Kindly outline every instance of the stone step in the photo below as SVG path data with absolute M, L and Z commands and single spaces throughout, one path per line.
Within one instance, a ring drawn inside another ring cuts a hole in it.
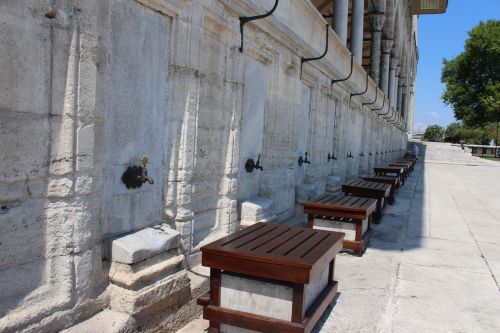
M 111 262 L 118 262 L 126 264 L 133 264 L 148 259 L 155 255 L 179 247 L 180 233 L 171 228 L 166 224 L 161 224 L 155 226 L 149 227 L 121 236 L 108 240 L 105 253 L 105 257 Z
M 94 333 L 98 332 L 115 333 L 130 333 L 135 331 L 135 321 L 130 315 L 123 313 L 107 309 L 82 322 L 67 329 L 60 331 L 60 333 Z
M 272 207 L 273 201 L 269 199 L 260 197 L 251 197 L 241 203 L 241 214 L 240 226 L 245 227 L 249 226 L 258 222 L 272 222 L 276 217 L 272 211 Z

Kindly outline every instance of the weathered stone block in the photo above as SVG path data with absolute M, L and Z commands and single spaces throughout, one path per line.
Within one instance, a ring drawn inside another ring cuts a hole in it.
M 106 258 L 110 261 L 132 264 L 149 258 L 159 253 L 164 252 L 179 246 L 180 233 L 165 224 L 162 224 L 137 231 L 130 234 L 113 239 L 109 241 L 108 246 L 109 250 L 106 254 Z
M 136 318 L 144 318 L 150 315 L 157 314 L 168 309 L 175 309 L 182 305 L 190 301 L 190 282 L 186 271 L 182 271 L 159 281 L 150 286 L 141 289 L 137 291 L 125 289 L 112 284 L 107 288 L 111 296 L 110 305 L 111 309 L 114 310 L 131 314 Z
M 59 333 L 94 333 L 98 332 L 115 333 L 131 333 L 136 330 L 134 319 L 129 315 L 121 312 L 113 311 L 107 309 L 94 316 L 76 325 L 62 331 Z
M 49 146 L 47 143 L 49 140 L 49 123 L 47 118 L 37 115 L 33 115 L 28 113 L 0 111 L 0 141 L 2 144 L 2 157 L 0 160 L 0 180 L 5 181 L 12 182 L 20 180 L 24 181 L 31 178 L 43 177 L 47 174 Z
M 134 264 L 125 264 L 117 262 L 111 262 L 109 270 L 109 278 L 112 283 L 123 288 L 136 290 L 142 285 L 150 284 L 160 277 L 164 278 L 165 277 L 176 273 L 183 269 L 184 255 L 178 255 L 178 250 L 174 249 L 154 256 L 148 259 Z
M 272 210 L 273 201 L 272 200 L 260 197 L 253 197 L 241 203 L 241 214 L 240 227 L 246 227 L 260 221 L 271 222 L 276 218 L 273 213 Z
M 50 26 L 40 24 L 41 14 L 38 20 L 32 17 L 32 13 L 24 3 L 16 4 L 10 2 L 5 6 L 0 7 L 0 19 L 2 23 L 0 27 L 0 44 L 2 48 L 0 55 L 0 111 L 9 110 L 17 112 L 24 112 L 42 114 L 48 114 L 49 98 L 50 58 L 51 44 L 47 42 L 50 38 Z M 33 4 L 33 8 L 42 9 L 40 4 Z
M 336 192 L 340 190 L 341 188 L 341 177 L 337 176 L 330 176 L 326 178 L 326 191 L 329 192 Z
M 299 203 L 309 200 L 318 194 L 318 186 L 315 184 L 301 184 L 296 187 L 296 201 Z

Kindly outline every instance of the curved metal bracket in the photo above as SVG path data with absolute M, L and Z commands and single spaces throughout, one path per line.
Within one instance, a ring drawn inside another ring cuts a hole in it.
M 352 97 L 357 96 L 361 96 L 365 94 L 368 90 L 369 75 L 370 74 L 366 73 L 366 84 L 365 89 L 364 91 L 360 93 L 350 94 L 349 104 L 350 104 Z
M 392 124 L 396 126 L 400 125 L 399 124 L 400 118 L 398 113 L 395 113 L 396 115 L 395 119 L 391 121 L 391 125 Z
M 243 52 L 244 40 L 244 25 L 252 21 L 265 18 L 273 14 L 277 7 L 280 0 L 276 0 L 276 1 L 272 9 L 268 12 L 264 14 L 255 16 L 245 17 L 239 17 L 240 22 L 240 26 L 241 44 L 239 50 L 241 52 Z
M 363 103 L 362 106 L 368 105 L 372 105 L 375 104 L 378 98 L 378 87 L 376 87 L 376 91 L 375 100 L 373 102 L 369 103 Z
M 354 58 L 353 54 L 351 54 L 351 62 L 350 71 L 347 77 L 346 77 L 342 79 L 335 80 L 331 80 L 331 92 L 334 84 L 340 82 L 347 81 L 351 76 L 353 72 Z
M 329 40 L 329 24 L 326 24 L 326 45 L 324 53 L 320 56 L 319 57 L 305 58 L 301 58 L 300 77 L 301 80 L 302 78 L 302 76 L 303 64 L 310 61 L 314 61 L 319 60 L 326 56 L 327 52 L 328 54 Z
M 383 103 L 381 107 L 379 108 L 370 109 L 372 110 L 370 111 L 379 111 L 383 109 L 385 105 L 385 101 L 386 99 L 384 95 L 383 98 Z M 376 112 L 377 114 L 378 115 L 379 115 L 378 112 Z
M 386 119 L 390 119 L 397 114 L 396 113 L 395 111 L 394 113 L 394 109 L 390 110 L 390 108 L 389 108 L 387 113 L 388 115 L 389 111 L 393 111 L 392 112 L 391 116 L 387 117 L 383 117 L 383 119 L 388 120 Z

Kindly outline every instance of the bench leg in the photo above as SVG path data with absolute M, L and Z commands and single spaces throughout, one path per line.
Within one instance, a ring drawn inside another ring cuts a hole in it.
M 295 323 L 302 323 L 304 319 L 305 313 L 305 304 L 306 298 L 304 285 L 299 283 L 293 283 L 293 291 L 292 312 L 292 316 L 291 321 Z
M 311 228 L 312 229 L 314 225 L 314 215 L 312 214 L 308 214 L 307 223 L 307 228 Z
M 220 306 L 220 300 L 221 278 L 221 270 L 217 269 L 210 268 L 210 304 L 214 306 Z M 220 333 L 220 323 L 212 321 L 210 321 L 209 326 L 208 333 Z
M 356 223 L 355 232 L 355 241 L 358 242 L 362 242 L 362 236 L 363 238 L 362 229 L 362 220 L 360 220 Z M 354 250 L 354 254 L 358 256 L 360 256 L 363 250 L 362 247 Z

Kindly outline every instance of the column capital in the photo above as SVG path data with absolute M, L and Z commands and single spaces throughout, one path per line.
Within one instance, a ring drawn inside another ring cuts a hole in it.
M 369 16 L 369 20 L 373 31 L 377 31 L 382 32 L 382 29 L 385 22 L 385 14 L 383 13 L 377 13 L 375 14 L 370 14 Z
M 396 70 L 399 64 L 399 59 L 397 57 L 393 56 L 392 55 L 390 62 L 390 69 L 392 70 Z
M 391 39 L 385 39 L 383 40 L 382 41 L 382 52 L 383 54 L 387 54 L 390 53 L 393 44 L 393 40 Z

